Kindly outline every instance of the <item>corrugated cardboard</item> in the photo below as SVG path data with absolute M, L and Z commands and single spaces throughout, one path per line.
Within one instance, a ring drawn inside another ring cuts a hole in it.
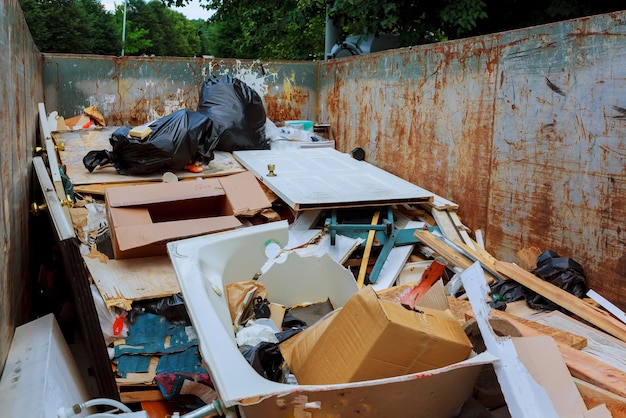
M 252 172 L 244 172 L 224 177 L 172 183 L 163 183 L 107 188 L 105 198 L 114 254 L 116 259 L 161 255 L 167 254 L 166 243 L 173 240 L 232 229 L 242 225 L 236 216 L 248 216 L 270 207 L 270 203 Z
M 331 317 L 302 332 L 283 353 L 299 384 L 330 384 L 355 382 L 397 376 L 431 370 L 453 364 L 467 359 L 472 349 L 471 343 L 458 322 L 449 311 L 429 308 L 420 308 L 421 312 L 409 311 L 396 302 L 379 299 L 371 285 L 362 289 L 347 302 L 344 307 Z

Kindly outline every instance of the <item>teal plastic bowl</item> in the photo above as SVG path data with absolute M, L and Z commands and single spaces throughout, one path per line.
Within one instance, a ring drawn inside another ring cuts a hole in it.
M 289 120 L 291 121 L 286 121 L 284 122 L 285 126 L 291 127 L 295 129 L 302 129 L 308 131 L 313 131 L 314 121 L 308 120 Z

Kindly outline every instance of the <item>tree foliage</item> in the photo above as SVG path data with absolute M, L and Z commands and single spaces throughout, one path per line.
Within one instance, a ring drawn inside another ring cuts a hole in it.
M 184 7 L 190 0 L 128 0 L 125 45 L 125 55 L 193 56 L 208 55 L 229 58 L 291 59 L 300 60 L 320 59 L 324 57 L 326 15 L 330 16 L 339 33 L 334 41 L 339 42 L 348 36 L 364 34 L 396 34 L 402 47 L 490 33 L 623 9 L 623 2 L 615 0 L 410 0 L 388 1 L 344 0 L 282 0 L 271 2 L 256 0 L 200 0 L 205 7 L 215 11 L 208 23 L 202 20 L 187 20 L 183 15 L 168 8 L 173 5 Z M 122 47 L 121 43 L 123 6 L 118 6 L 115 12 L 107 12 L 98 0 L 20 0 L 28 25 L 39 49 L 45 52 L 61 52 L 107 54 L 119 55 Z
M 115 26 L 111 14 L 106 12 L 102 4 L 97 0 L 21 0 L 21 4 L 25 18 L 35 42 L 39 49 L 44 52 L 79 53 L 110 54 L 119 49 L 120 42 L 116 36 Z
M 338 42 L 350 35 L 371 34 L 397 34 L 401 47 L 490 33 L 622 9 L 624 4 L 616 0 L 458 0 L 410 0 L 388 1 L 344 0 L 284 0 L 270 3 L 258 0 L 202 0 L 207 8 L 215 10 L 210 31 L 216 56 L 251 58 L 271 58 L 312 59 L 323 57 L 325 17 L 327 12 L 339 30 Z M 188 0 L 167 0 L 168 4 L 184 5 Z
M 107 11 L 99 0 L 20 0 L 26 21 L 36 44 L 42 52 L 81 53 L 120 55 L 122 50 L 122 42 L 124 2 L 112 12 Z M 170 10 L 161 0 L 128 0 L 126 4 L 126 29 L 124 35 L 124 55 L 192 56 L 209 54 L 208 29 L 207 22 L 202 20 L 190 21 L 181 13 Z

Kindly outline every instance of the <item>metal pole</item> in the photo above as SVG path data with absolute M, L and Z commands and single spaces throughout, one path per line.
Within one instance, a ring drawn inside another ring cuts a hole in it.
M 122 47 L 121 56 L 124 56 L 125 41 L 126 21 L 127 4 L 127 0 L 124 0 L 123 20 L 122 37 Z
M 339 34 L 339 29 L 335 26 L 333 21 L 329 15 L 328 10 L 330 7 L 327 3 L 326 7 L 325 44 L 325 60 L 331 58 L 331 52 L 333 47 L 337 42 Z

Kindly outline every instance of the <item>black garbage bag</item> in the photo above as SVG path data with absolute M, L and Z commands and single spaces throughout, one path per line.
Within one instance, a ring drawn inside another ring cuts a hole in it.
M 581 299 L 586 294 L 587 288 L 586 280 L 582 266 L 572 259 L 560 257 L 557 253 L 551 250 L 547 250 L 537 258 L 537 268 L 531 271 L 536 276 L 570 293 Z M 498 281 L 490 286 L 492 299 L 500 304 L 525 299 L 528 306 L 537 310 L 557 310 L 564 311 L 564 309 L 544 297 L 514 281 L 510 280 L 506 281 Z
M 270 148 L 270 142 L 265 134 L 266 112 L 261 98 L 256 91 L 240 80 L 227 75 L 220 78 L 211 77 L 202 84 L 197 111 L 208 116 L 214 123 L 217 144 L 215 149 L 230 152 L 240 150 L 261 150 Z
M 239 349 L 248 362 L 259 374 L 265 378 L 276 382 L 280 382 L 284 380 L 284 376 L 282 368 L 284 360 L 277 344 L 268 342 L 262 342 L 254 346 L 244 346 Z
M 96 167 L 112 164 L 121 175 L 141 175 L 157 173 L 169 170 L 180 170 L 197 161 L 207 164 L 214 158 L 213 150 L 216 144 L 209 139 L 214 136 L 212 121 L 204 114 L 188 109 L 182 109 L 148 124 L 152 131 L 145 139 L 129 137 L 130 127 L 120 127 L 113 132 L 110 139 L 113 150 L 91 151 L 82 159 L 85 166 L 91 173 Z
M 167 297 L 143 300 L 133 302 L 129 317 L 130 322 L 134 324 L 136 317 L 145 313 L 150 313 L 163 316 L 167 321 L 175 325 L 191 325 L 191 321 L 188 314 L 182 294 L 178 293 Z
M 537 258 L 537 268 L 531 271 L 533 274 L 579 298 L 583 298 L 587 291 L 587 285 L 585 275 L 582 266 L 578 263 L 570 258 L 561 257 L 555 251 L 547 250 Z M 529 290 L 526 295 L 527 304 L 532 308 L 539 309 L 562 310 L 560 306 L 539 295 Z

